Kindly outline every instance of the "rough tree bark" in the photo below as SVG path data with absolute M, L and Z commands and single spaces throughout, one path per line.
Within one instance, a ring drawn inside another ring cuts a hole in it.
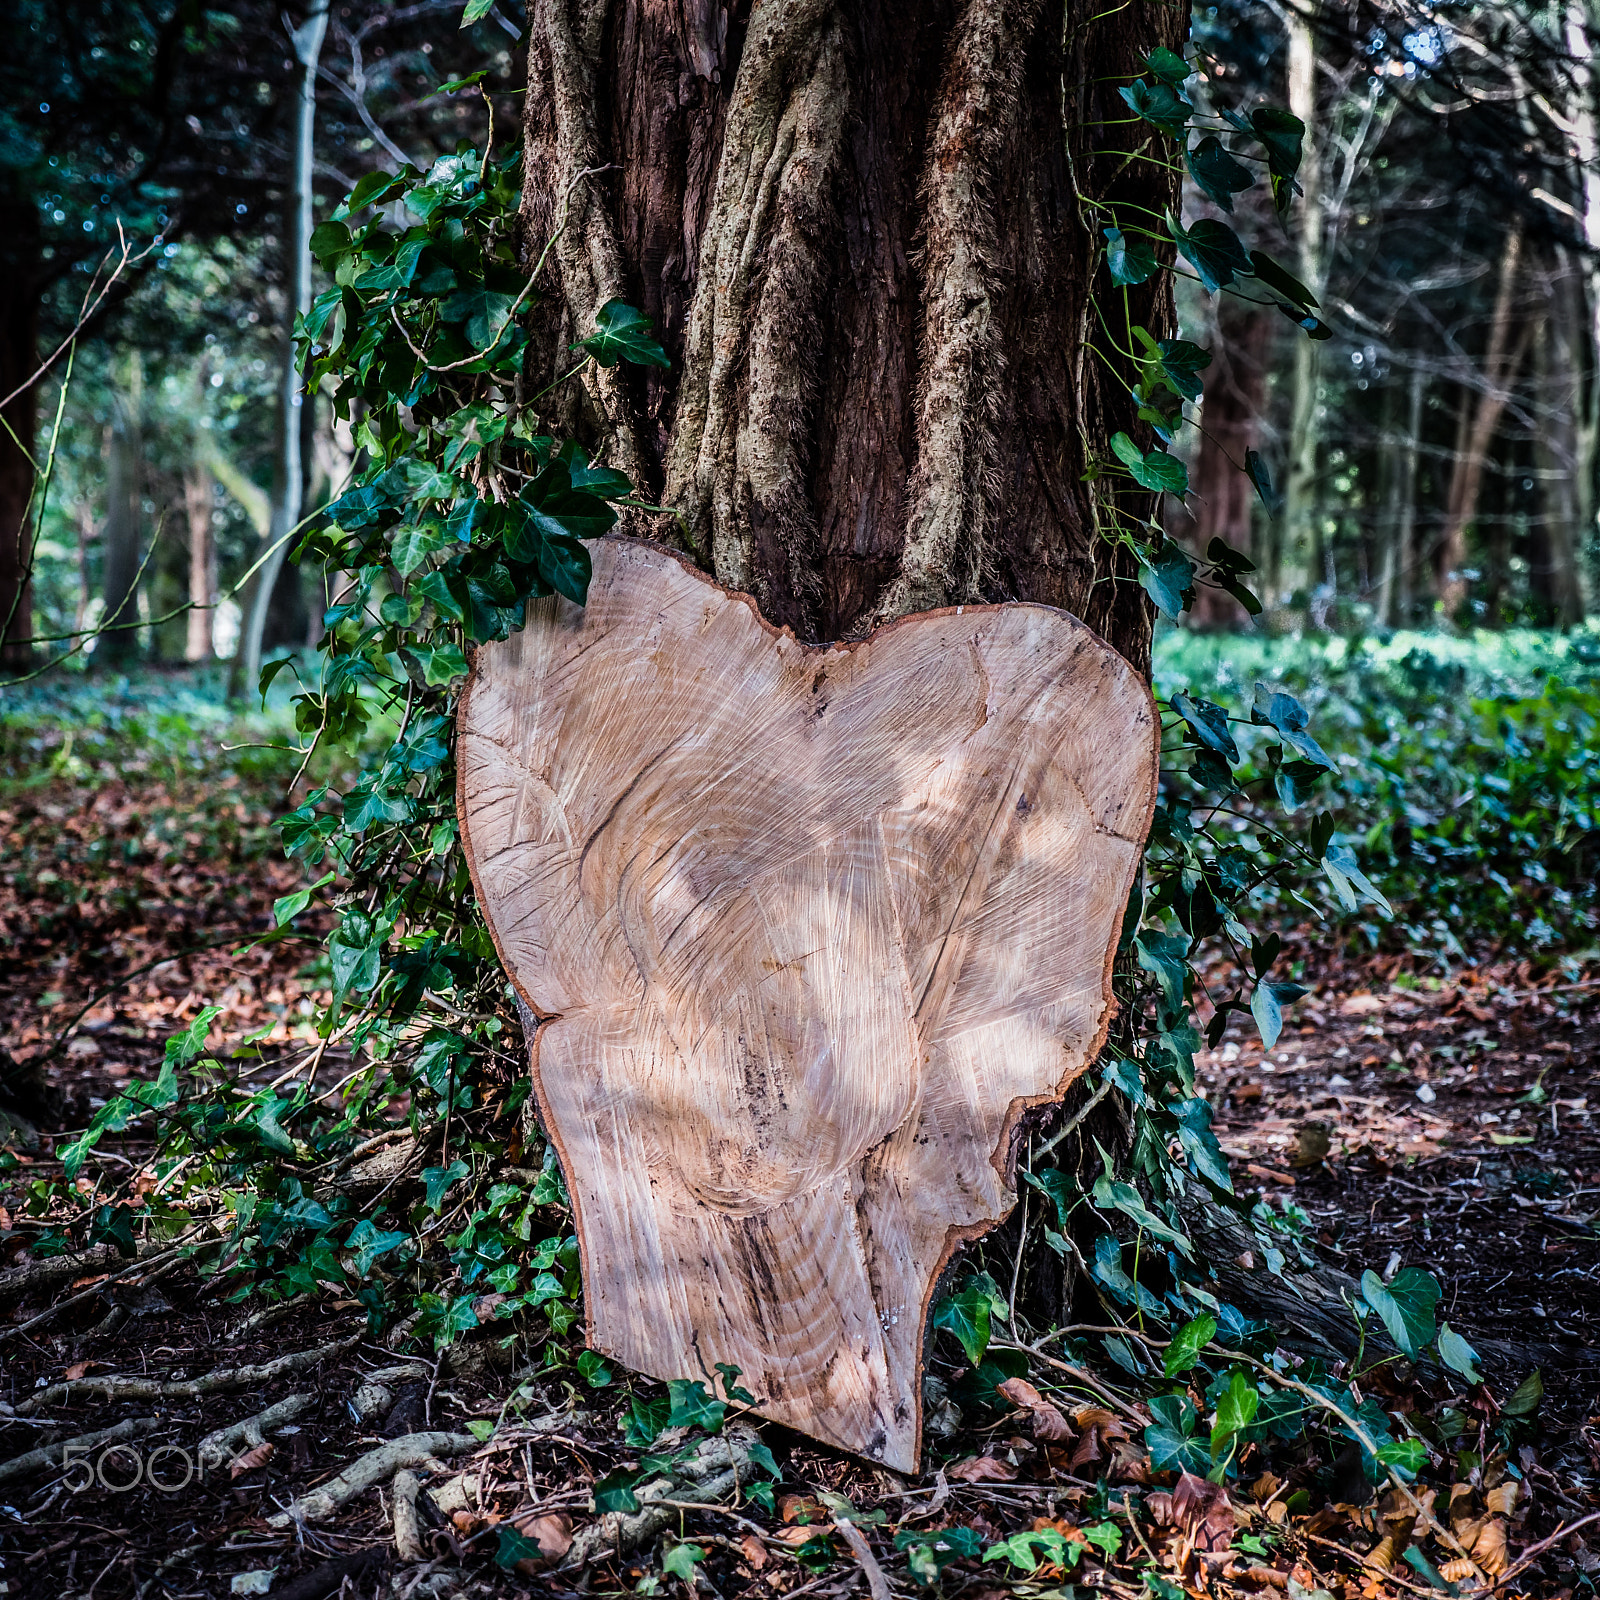
M 683 519 L 634 514 L 626 531 L 678 541 L 723 583 L 755 594 L 766 617 L 809 641 L 852 637 L 895 615 L 956 601 L 1028 598 L 1074 611 L 1138 666 L 1147 666 L 1152 617 L 1128 558 L 1099 536 L 1108 489 L 1083 475 L 1117 429 L 1145 438 L 1128 399 L 1084 348 L 1095 290 L 1092 249 L 1119 200 L 1158 213 L 1177 197 L 1155 165 L 1125 159 L 1145 138 L 1116 94 L 1153 46 L 1182 43 L 1186 8 L 1147 0 L 1108 10 L 1083 0 L 1046 8 L 1036 0 L 877 0 L 849 9 L 820 0 L 655 4 L 631 0 L 531 0 L 524 217 L 531 252 L 567 217 L 548 268 L 544 348 L 553 355 L 615 295 L 650 314 L 673 361 L 671 371 L 597 370 L 559 397 L 569 425 Z M 1163 333 L 1172 317 L 1165 288 L 1134 293 L 1134 318 Z M 1140 492 L 1123 509 L 1142 520 L 1152 508 Z

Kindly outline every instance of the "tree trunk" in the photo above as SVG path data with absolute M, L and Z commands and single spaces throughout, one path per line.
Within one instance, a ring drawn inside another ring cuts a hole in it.
M 1581 569 L 1589 497 L 1583 493 L 1584 482 L 1593 469 L 1585 436 L 1583 364 L 1589 335 L 1582 316 L 1582 289 L 1567 252 L 1558 247 L 1547 283 L 1548 299 L 1535 341 L 1535 361 L 1539 376 L 1540 425 L 1534 430 L 1533 449 L 1539 476 L 1542 569 L 1533 572 L 1556 627 L 1571 627 L 1582 621 L 1586 609 Z
M 1444 521 L 1435 558 L 1441 607 L 1447 619 L 1456 617 L 1468 595 L 1466 532 L 1475 516 L 1488 454 L 1533 331 L 1533 322 L 1525 320 L 1515 347 L 1511 346 L 1512 306 L 1521 260 L 1523 237 L 1520 223 L 1514 223 L 1506 238 L 1482 369 L 1483 389 L 1462 399 L 1470 417 L 1452 468 Z
M 184 474 L 184 496 L 189 539 L 188 554 L 188 589 L 190 608 L 187 614 L 185 659 L 191 662 L 207 662 L 213 658 L 213 608 L 216 596 L 216 562 L 213 529 L 214 479 L 209 467 L 204 460 L 195 460 Z
M 26 666 L 31 658 L 33 632 L 29 516 L 34 479 L 31 461 L 36 425 L 36 390 L 30 386 L 8 401 L 2 413 L 6 426 L 0 429 L 0 665 L 10 670 Z M 38 211 L 31 198 L 0 206 L 0 228 L 5 234 L 0 249 L 0 398 L 10 395 L 31 376 L 37 363 L 38 271 Z
M 760 0 L 752 7 L 531 0 L 525 246 L 536 253 L 571 202 L 549 269 L 545 354 L 586 333 L 604 302 L 622 296 L 650 314 L 673 361 L 670 372 L 592 369 L 558 416 L 633 478 L 643 495 L 681 514 L 684 546 L 725 585 L 753 593 L 766 616 L 808 641 L 853 637 L 900 613 L 970 600 L 1033 599 L 1076 612 L 1140 668 L 1147 666 L 1152 620 L 1130 557 L 1098 533 L 1113 491 L 1130 520 L 1148 520 L 1151 497 L 1084 479 L 1118 429 L 1149 442 L 1128 398 L 1087 352 L 1095 242 L 1127 201 L 1129 226 L 1177 202 L 1171 179 L 1125 156 L 1144 139 L 1116 92 L 1156 44 L 1180 44 L 1186 13 L 1151 0 L 1112 9 L 1072 0 L 1060 11 L 1031 0 L 879 1 L 845 9 L 820 0 Z M 1133 316 L 1160 336 L 1172 327 L 1168 289 L 1132 291 Z M 627 530 L 678 540 L 677 518 L 634 513 Z M 1105 295 L 1105 314 L 1120 316 L 1121 296 Z
M 106 434 L 107 510 L 103 534 L 102 593 L 104 602 L 95 654 L 97 664 L 119 666 L 137 657 L 140 651 L 136 596 L 141 562 L 144 461 L 142 445 L 142 369 L 137 353 L 128 358 L 125 380 L 113 399 L 112 420 Z
M 294 133 L 291 179 L 283 231 L 288 283 L 271 525 L 260 565 L 244 592 L 239 646 L 230 675 L 230 693 L 253 692 L 259 676 L 264 634 L 293 529 L 300 521 L 304 490 L 301 416 L 303 392 L 292 340 L 295 319 L 308 313 L 311 303 L 310 236 L 313 228 L 312 195 L 316 72 L 328 19 L 328 0 L 310 0 L 305 20 L 292 36 L 294 51 L 302 69 Z
M 1193 544 L 1202 553 L 1214 536 L 1247 556 L 1254 556 L 1253 524 L 1256 496 L 1253 485 L 1242 469 L 1246 452 L 1255 446 L 1265 404 L 1267 363 L 1275 329 L 1266 314 L 1244 301 L 1222 295 L 1218 301 L 1212 365 L 1206 369 L 1199 444 L 1194 475 Z M 1213 628 L 1238 628 L 1247 624 L 1247 612 L 1231 595 L 1210 585 L 1198 588 L 1192 617 L 1197 625 Z
M 1124 310 L 1159 339 L 1175 330 L 1169 278 L 1122 294 L 1095 267 L 1105 225 L 1140 230 L 1178 203 L 1175 165 L 1127 159 L 1148 141 L 1118 94 L 1155 46 L 1182 47 L 1188 8 L 1147 0 L 1110 8 L 1083 0 L 1047 8 L 1037 0 L 869 0 L 851 8 L 819 0 L 689 1 L 669 7 L 628 0 L 531 0 L 523 221 L 529 262 L 554 235 L 529 360 L 548 372 L 613 297 L 643 309 L 672 359 L 670 370 L 592 366 L 541 405 L 544 421 L 633 478 L 639 499 L 670 510 L 627 512 L 621 532 L 671 543 L 805 645 L 858 640 L 904 614 L 975 602 L 1032 600 L 1076 614 L 1147 677 L 1153 617 L 1132 553 L 1105 533 L 1111 518 L 1148 525 L 1156 498 L 1094 468 L 1119 430 L 1151 444 L 1126 386 L 1087 347 L 1103 316 L 1117 346 L 1132 342 Z M 866 1444 L 900 1465 L 914 1440 L 915 1340 L 891 1321 L 919 1307 L 882 1284 L 883 1333 L 912 1371 L 897 1370 L 886 1431 Z M 792 1253 L 766 1251 L 752 1220 L 745 1261 L 787 1272 Z M 926 1312 L 927 1251 L 904 1263 Z M 1008 1176 L 984 1215 L 990 1222 L 1014 1200 Z M 1014 1155 L 1009 1129 L 988 1163 L 991 1176 Z
M 1318 527 L 1318 406 L 1321 342 L 1295 337 L 1281 558 L 1277 602 L 1289 605 L 1297 592 L 1302 592 L 1307 606 L 1321 578 L 1320 538 Z M 1322 251 L 1323 212 L 1321 186 L 1322 142 L 1317 108 L 1316 5 L 1305 14 L 1293 6 L 1286 12 L 1289 40 L 1287 96 L 1291 112 L 1306 125 L 1305 146 L 1298 177 L 1304 193 L 1298 205 L 1297 272 L 1301 281 L 1320 299 L 1324 291 Z

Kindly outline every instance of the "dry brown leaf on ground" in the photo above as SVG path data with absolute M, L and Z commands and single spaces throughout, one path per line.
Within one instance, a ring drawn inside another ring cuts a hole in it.
M 1112 1443 L 1111 1458 L 1107 1473 L 1108 1480 L 1115 1483 L 1147 1484 L 1150 1480 L 1151 1472 L 1149 1456 L 1137 1442 L 1124 1439 Z
M 1174 1520 L 1198 1550 L 1210 1553 L 1227 1552 L 1239 1525 L 1225 1488 L 1185 1472 L 1181 1476 L 1172 1496 L 1172 1511 Z
M 1485 1507 L 1491 1515 L 1509 1517 L 1514 1513 L 1520 1496 L 1520 1485 L 1515 1479 L 1508 1479 L 1485 1495 Z
M 784 1523 L 806 1522 L 810 1523 L 831 1521 L 828 1512 L 817 1499 L 808 1495 L 791 1494 L 783 1496 L 779 1501 L 779 1512 Z
M 1037 1439 L 1051 1441 L 1067 1440 L 1073 1437 L 1073 1429 L 1059 1408 L 1053 1403 L 1045 1399 L 1035 1387 L 1022 1378 L 1013 1377 L 998 1385 L 999 1392 L 1017 1406 L 1027 1409 L 1032 1415 L 1034 1434 Z
M 981 1455 L 968 1458 L 947 1468 L 947 1477 L 967 1482 L 997 1481 L 1002 1482 L 1015 1480 L 1017 1476 L 1016 1469 L 1006 1462 L 995 1457 Z
M 275 1453 L 275 1447 L 270 1441 L 266 1441 L 243 1452 L 230 1463 L 230 1477 L 235 1478 L 264 1465 Z
M 1510 1564 L 1507 1546 L 1507 1526 L 1502 1517 L 1492 1517 L 1485 1521 L 1468 1547 L 1470 1554 L 1489 1576 L 1499 1576 Z
M 531 1559 L 518 1563 L 519 1570 L 525 1567 L 529 1570 L 558 1560 L 565 1555 L 572 1543 L 573 1522 L 571 1517 L 561 1512 L 534 1515 L 525 1512 L 512 1515 L 512 1524 L 520 1534 L 538 1543 L 540 1554 L 537 1563 Z
M 746 1561 L 753 1571 L 760 1572 L 769 1562 L 770 1558 L 760 1538 L 753 1534 L 746 1534 L 739 1541 L 739 1547 Z

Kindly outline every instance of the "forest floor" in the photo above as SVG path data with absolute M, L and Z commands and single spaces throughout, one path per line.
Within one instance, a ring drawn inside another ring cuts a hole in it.
M 1436 1591 L 1423 1566 L 1372 1564 L 1396 1505 L 1329 1489 L 1326 1470 L 1298 1480 L 1317 1491 L 1291 1513 L 1270 1470 L 1221 1492 L 1150 1469 L 1137 1424 L 1146 1417 L 1125 1374 L 1099 1374 L 1097 1391 L 1068 1378 L 1046 1396 L 1066 1415 L 1063 1437 L 1035 1438 L 1036 1411 L 972 1417 L 933 1447 L 929 1474 L 908 1480 L 764 1426 L 783 1478 L 773 1512 L 746 1498 L 696 1510 L 692 1473 L 642 1540 L 591 1510 L 595 1482 L 640 1458 L 621 1433 L 629 1398 L 663 1392 L 640 1379 L 587 1391 L 483 1345 L 460 1344 L 444 1355 L 368 1340 L 361 1310 L 334 1291 L 275 1308 L 229 1303 L 225 1283 L 181 1268 L 98 1266 L 28 1294 L 30 1226 L 20 1211 L 27 1184 L 55 1163 L 47 1130 L 0 1185 L 0 1320 L 0 1516 L 0 1595 L 104 1600 L 266 1594 L 272 1597 L 685 1593 L 731 1596 L 1061 1595 L 1083 1587 L 1129 1596 L 1233 1593 L 1364 1600 Z M 1592 1594 L 1599 1570 L 1600 1506 L 1600 983 L 1559 985 L 1522 966 L 1415 978 L 1386 957 L 1363 962 L 1305 947 L 1312 992 L 1273 1051 L 1231 1041 L 1201 1059 L 1202 1075 L 1241 1188 L 1258 1190 L 1311 1254 L 1354 1275 L 1400 1263 L 1428 1268 L 1443 1284 L 1442 1316 L 1483 1351 L 1492 1389 L 1504 1396 L 1538 1365 L 1546 1401 L 1508 1469 L 1521 1490 L 1468 1476 L 1509 1537 L 1501 1593 Z M 266 1055 L 309 1035 L 310 945 L 238 946 L 270 925 L 270 901 L 296 885 L 296 873 L 263 845 L 268 813 L 244 792 L 194 790 L 137 773 L 130 783 L 34 786 L 1 796 L 0 1046 L 14 1062 L 43 1057 L 62 1126 L 76 1126 L 120 1086 L 155 1075 L 165 1038 L 207 1002 L 224 1005 L 219 1037 L 232 1046 L 256 1034 Z M 965 1528 L 989 1542 L 1026 1529 L 1059 1529 L 1082 1559 L 1027 1575 L 937 1545 L 937 1530 Z M 333 1507 L 308 1497 L 398 1438 L 415 1479 L 393 1478 L 393 1449 L 368 1487 Z M 1376 1379 L 1385 1406 L 1402 1413 L 1439 1398 L 1437 1379 Z M 47 1448 L 120 1427 L 124 1448 L 65 1465 Z M 283 1425 L 213 1443 L 206 1436 L 288 1401 Z M 1115 1560 L 1076 1531 L 1111 1515 L 1126 1533 Z M 909 1564 L 920 1536 L 943 1574 L 927 1589 Z M 1494 1402 L 1479 1395 L 1463 1444 L 1483 1445 Z M 738 1462 L 743 1434 L 731 1426 L 722 1460 Z

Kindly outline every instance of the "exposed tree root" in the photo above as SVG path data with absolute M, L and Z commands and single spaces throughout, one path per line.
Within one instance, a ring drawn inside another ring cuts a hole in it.
M 707 1440 L 681 1469 L 690 1481 L 681 1485 L 664 1476 L 634 1490 L 642 1508 L 636 1513 L 607 1513 L 577 1532 L 560 1568 L 564 1571 L 580 1569 L 607 1553 L 623 1554 L 642 1545 L 673 1524 L 680 1514 L 679 1502 L 713 1502 L 749 1476 L 749 1449 L 757 1437 L 749 1426 L 733 1425 L 721 1436 Z M 651 1503 L 672 1500 L 674 1504 Z
M 194 1380 L 163 1381 L 112 1375 L 69 1380 L 43 1389 L 16 1407 L 16 1415 L 23 1417 L 81 1396 L 94 1396 L 110 1401 L 188 1399 L 264 1385 L 288 1373 L 297 1372 L 344 1353 L 360 1342 L 359 1334 L 312 1350 L 290 1353 L 261 1364 L 219 1369 Z
M 232 1459 L 244 1447 L 257 1447 L 264 1443 L 266 1434 L 293 1420 L 314 1404 L 314 1396 L 297 1392 L 258 1413 L 214 1431 L 201 1439 L 197 1452 L 202 1469 L 217 1468 Z
M 399 1560 L 407 1564 L 417 1564 L 427 1557 L 422 1544 L 416 1502 L 421 1486 L 421 1480 L 407 1468 L 396 1472 L 393 1482 L 393 1522 L 396 1553 Z
M 49 1444 L 0 1464 L 0 1483 L 27 1476 L 41 1470 L 60 1466 L 68 1445 L 87 1450 L 142 1436 L 161 1426 L 157 1417 L 127 1419 L 110 1428 Z
M 372 1486 L 390 1478 L 397 1470 L 436 1464 L 440 1458 L 462 1454 L 478 1447 L 479 1441 L 472 1435 L 435 1431 L 404 1435 L 359 1458 L 326 1484 L 291 1503 L 287 1510 L 267 1519 L 271 1526 L 281 1528 L 296 1523 L 319 1523 L 328 1520 L 343 1505 Z

